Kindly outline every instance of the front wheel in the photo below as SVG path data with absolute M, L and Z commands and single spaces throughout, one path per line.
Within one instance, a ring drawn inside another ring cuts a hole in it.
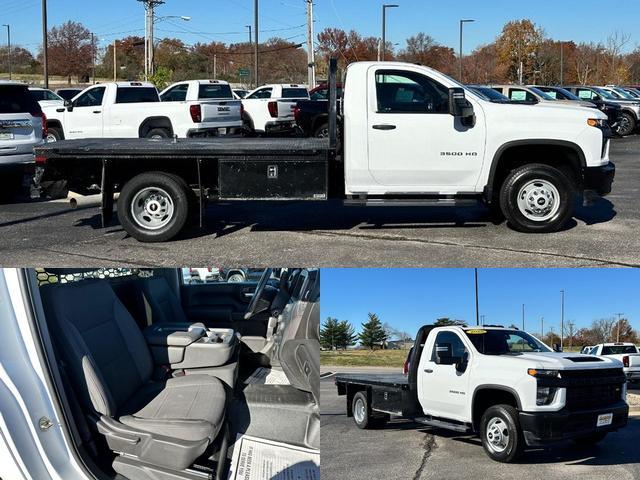
M 524 441 L 518 418 L 517 410 L 513 407 L 509 405 L 496 405 L 487 409 L 482 416 L 480 423 L 480 435 L 483 447 L 488 456 L 493 460 L 504 463 L 510 463 L 516 460 L 521 454 L 524 448 Z
M 187 220 L 189 208 L 189 197 L 186 184 L 174 176 L 161 172 L 151 172 L 138 175 L 127 182 L 122 189 L 118 202 L 118 216 L 123 227 L 128 234 L 142 242 L 160 242 L 169 240 L 176 236 L 183 228 Z
M 619 118 L 617 130 L 618 135 L 622 136 L 626 136 L 631 135 L 635 131 L 636 127 L 636 120 L 634 116 L 630 113 L 626 112 L 622 112 Z
M 512 227 L 518 231 L 530 233 L 545 233 L 558 231 L 564 226 L 572 215 L 573 209 L 572 205 L 574 189 L 572 183 L 563 172 L 553 167 L 541 164 L 530 164 L 517 168 L 508 174 L 500 190 L 500 206 L 502 211 Z

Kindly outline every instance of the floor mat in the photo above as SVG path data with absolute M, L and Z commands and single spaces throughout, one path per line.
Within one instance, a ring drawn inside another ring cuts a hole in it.
M 251 436 L 238 434 L 233 451 L 233 456 L 228 480 L 320 480 L 320 451 L 273 441 Z
M 261 384 L 284 385 L 289 385 L 290 383 L 286 375 L 283 371 L 260 367 L 255 370 L 244 382 L 246 384 Z

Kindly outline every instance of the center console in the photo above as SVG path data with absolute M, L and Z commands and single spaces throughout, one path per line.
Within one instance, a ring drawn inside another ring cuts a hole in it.
M 239 340 L 235 330 L 222 328 L 207 328 L 203 324 L 161 323 L 147 327 L 143 333 L 152 353 L 156 365 L 163 366 L 168 365 L 172 371 L 187 374 L 199 373 L 215 376 L 233 387 L 237 374 L 237 365 L 239 350 Z

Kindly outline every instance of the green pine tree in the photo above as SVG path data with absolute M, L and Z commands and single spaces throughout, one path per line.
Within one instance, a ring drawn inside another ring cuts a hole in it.
M 353 326 L 346 320 L 339 322 L 338 327 L 338 335 L 337 348 L 342 348 L 346 350 L 350 346 L 355 345 L 356 341 L 358 337 L 355 331 Z
M 381 345 L 383 346 L 387 339 L 387 335 L 379 318 L 375 313 L 368 313 L 369 321 L 362 324 L 362 332 L 357 336 L 362 345 L 371 349 L 376 345 Z
M 337 347 L 337 343 L 340 338 L 340 332 L 339 321 L 334 318 L 328 317 L 324 323 L 321 327 L 320 332 L 320 342 L 322 347 L 332 350 Z

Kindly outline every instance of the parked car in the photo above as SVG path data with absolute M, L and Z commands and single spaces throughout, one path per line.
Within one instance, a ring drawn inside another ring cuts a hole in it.
M 175 135 L 179 138 L 183 138 L 213 134 L 221 127 L 216 106 L 212 108 L 208 101 L 162 102 L 154 85 L 146 82 L 112 82 L 89 87 L 71 101 L 67 101 L 65 107 L 48 107 L 44 109 L 47 119 L 49 142 L 65 139 L 98 138 L 169 138 Z
M 181 269 L 123 269 L 26 268 L 0 270 L 0 304 L 3 310 L 0 325 L 0 368 L 3 384 L 12 386 L 0 395 L 0 459 L 0 475 L 4 479 L 32 478 L 40 480 L 92 478 L 111 479 L 209 479 L 246 478 L 244 466 L 252 479 L 271 480 L 275 474 L 292 479 L 300 469 L 289 467 L 302 461 L 309 478 L 319 478 L 320 419 L 319 408 L 319 332 L 320 273 L 316 268 L 288 272 L 275 287 L 266 282 L 272 270 L 268 268 L 258 285 L 210 283 L 195 286 L 183 283 Z M 265 452 L 269 459 L 288 459 L 272 469 L 259 463 Z M 267 374 L 279 377 L 279 385 L 264 381 Z
M 618 133 L 619 123 L 619 119 L 622 109 L 618 104 L 601 99 L 592 99 L 585 103 L 591 103 L 607 115 L 610 126 L 614 132 Z M 563 100 L 583 103 L 585 102 L 565 88 L 556 86 L 536 86 L 536 88 L 544 92 L 548 95 L 558 100 Z
M 204 267 L 200 268 L 190 267 L 188 268 L 189 278 L 190 283 L 205 283 L 217 280 L 220 276 L 220 269 L 212 267 Z
M 242 99 L 246 97 L 249 92 L 249 90 L 243 89 L 232 89 L 233 94 L 235 99 Z
M 598 87 L 588 86 L 567 86 L 566 89 L 583 100 L 591 101 L 595 99 L 617 104 L 622 108 L 619 118 L 617 133 L 622 136 L 626 136 L 635 132 L 639 124 L 640 118 L 640 101 L 625 99 L 619 99 L 604 89 Z
M 3 80 L 0 84 L 0 196 L 6 199 L 12 197 L 22 186 L 25 175 L 32 175 L 34 167 L 34 147 L 43 144 L 46 136 L 46 126 L 45 117 L 40 106 L 25 84 Z
M 347 416 L 352 417 L 357 427 L 363 429 L 384 425 L 392 415 L 407 418 L 419 424 L 450 430 L 464 435 L 477 434 L 487 455 L 495 461 L 509 463 L 516 461 L 526 447 L 542 447 L 568 440 L 585 445 L 591 445 L 602 441 L 608 433 L 626 427 L 630 407 L 626 402 L 625 376 L 620 361 L 610 358 L 599 358 L 570 353 L 557 353 L 528 333 L 516 329 L 492 327 L 433 326 L 428 324 L 418 331 L 407 369 L 408 377 L 397 374 L 338 374 L 335 378 L 338 394 L 346 397 Z
M 594 107 L 593 103 L 580 100 L 577 103 L 571 100 L 560 99 L 548 94 L 545 92 L 534 86 L 508 85 L 491 85 L 491 88 L 506 96 L 513 102 L 538 103 L 543 102 L 553 102 L 557 104 L 563 105 L 578 106 L 590 108 Z
M 639 101 L 637 96 L 628 91 L 624 88 L 616 86 L 610 85 L 599 87 L 608 92 L 615 97 L 622 100 L 630 100 Z
M 41 88 L 35 87 L 29 87 L 29 91 L 35 100 L 39 103 L 42 108 L 49 107 L 60 107 L 64 105 L 64 99 L 52 91 L 48 89 Z
M 62 88 L 56 90 L 56 94 L 65 100 L 70 100 L 83 91 L 83 89 L 77 88 Z
M 502 93 L 495 89 L 488 86 L 480 85 L 474 85 L 472 84 L 467 86 L 468 89 L 494 103 L 508 103 L 512 101 Z
M 190 80 L 173 84 L 160 93 L 161 102 L 200 102 L 200 112 L 201 121 L 207 125 L 202 131 L 192 130 L 189 137 L 206 136 L 214 136 L 220 134 L 234 133 L 242 127 L 241 111 L 242 107 L 241 101 L 234 98 L 229 82 L 218 80 Z
M 298 100 L 309 99 L 309 94 L 306 86 L 297 84 L 274 84 L 260 87 L 249 93 L 242 101 L 244 109 L 243 117 L 244 127 L 247 132 L 251 134 L 280 133 L 293 131 L 295 127 L 294 109 Z
M 302 135 L 307 137 L 328 138 L 329 134 L 329 127 L 328 123 L 329 111 L 329 102 L 328 98 L 329 90 L 327 85 L 322 84 L 309 92 L 310 100 L 299 100 L 294 108 L 294 116 L 297 128 Z M 342 115 L 340 114 L 343 94 L 342 84 L 338 83 L 336 87 L 337 107 L 338 141 L 340 143 L 342 135 Z
M 636 345 L 632 343 L 617 342 L 615 343 L 609 343 L 599 344 L 593 347 L 590 353 L 592 355 L 602 356 L 617 359 L 623 363 L 623 369 L 629 382 L 640 383 L 640 351 Z

